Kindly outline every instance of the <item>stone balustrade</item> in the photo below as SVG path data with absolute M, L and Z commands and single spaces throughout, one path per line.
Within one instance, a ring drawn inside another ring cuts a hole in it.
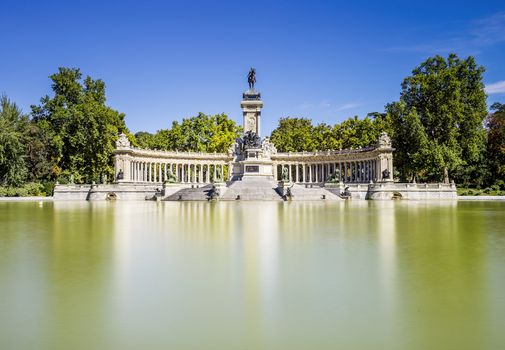
M 117 147 L 114 152 L 115 156 L 115 167 L 116 181 L 119 183 L 162 183 L 170 179 L 171 175 L 175 177 L 174 182 L 183 183 L 205 184 L 220 180 L 226 180 L 230 173 L 230 164 L 233 159 L 232 155 L 222 153 L 183 152 L 173 151 L 164 151 L 141 149 L 130 147 L 128 142 L 121 147 Z

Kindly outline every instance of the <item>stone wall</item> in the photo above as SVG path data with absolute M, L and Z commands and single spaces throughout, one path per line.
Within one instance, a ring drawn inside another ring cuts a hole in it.
M 455 184 L 447 184 L 439 183 L 427 184 L 405 183 L 375 183 L 369 185 L 367 199 L 378 200 L 389 200 L 393 198 L 411 200 L 449 199 L 457 199 L 457 193 Z
M 71 185 L 73 184 L 63 185 L 59 184 L 55 186 L 53 198 L 55 200 L 87 200 L 91 201 L 102 200 L 146 200 L 146 198 L 152 198 L 155 194 L 157 189 L 161 191 L 161 186 L 153 185 L 126 184 L 90 185 Z

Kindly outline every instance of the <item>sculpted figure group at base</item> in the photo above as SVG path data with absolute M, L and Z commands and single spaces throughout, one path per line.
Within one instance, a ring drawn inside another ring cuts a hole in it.
M 257 148 L 261 147 L 261 138 L 253 131 L 247 131 L 243 136 L 241 140 L 242 145 L 244 149 L 251 148 Z

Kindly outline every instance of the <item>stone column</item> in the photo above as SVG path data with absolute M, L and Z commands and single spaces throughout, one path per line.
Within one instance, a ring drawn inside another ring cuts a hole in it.
M 388 166 L 390 173 L 390 180 L 392 181 L 394 180 L 393 169 L 393 160 L 392 155 L 388 157 Z

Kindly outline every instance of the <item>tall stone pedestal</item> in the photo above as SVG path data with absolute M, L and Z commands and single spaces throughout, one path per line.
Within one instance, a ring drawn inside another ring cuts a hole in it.
M 243 125 L 244 133 L 251 131 L 255 133 L 256 135 L 261 136 L 261 128 L 260 130 L 261 122 L 261 110 L 263 106 L 263 102 L 261 99 L 261 94 L 254 89 L 250 89 L 243 94 L 243 99 L 241 102 L 241 106 L 243 113 Z

